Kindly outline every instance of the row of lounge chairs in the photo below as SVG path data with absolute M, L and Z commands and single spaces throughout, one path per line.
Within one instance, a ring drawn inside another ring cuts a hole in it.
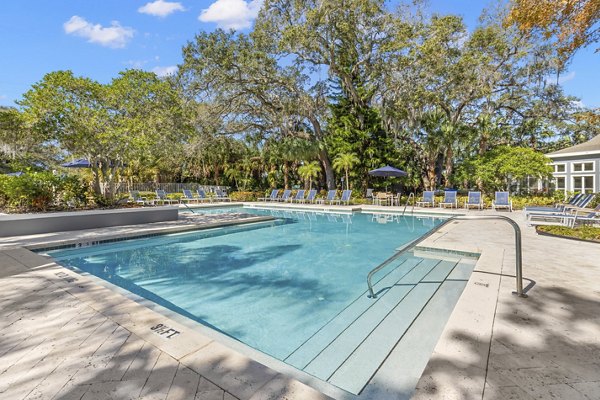
M 492 210 L 502 209 L 506 209 L 512 212 L 513 208 L 511 199 L 508 192 L 495 192 L 495 198 L 492 202 Z M 467 200 L 464 204 L 464 209 L 475 208 L 482 210 L 484 206 L 482 195 L 480 191 L 469 191 L 468 194 Z M 450 207 L 451 208 L 458 208 L 457 191 L 445 191 L 443 200 L 437 203 L 440 208 Z M 423 207 L 428 206 L 435 207 L 436 204 L 434 191 L 424 191 L 422 200 L 416 202 L 416 205 Z
M 573 227 L 577 224 L 600 224 L 600 204 L 595 209 L 590 211 L 587 207 L 596 196 L 593 194 L 579 194 L 570 198 L 567 202 L 560 204 L 555 204 L 554 207 L 526 207 L 524 211 L 527 221 L 529 225 L 561 225 L 569 227 Z
M 352 190 L 344 190 L 340 198 L 337 197 L 337 190 L 329 190 L 325 199 L 316 198 L 317 190 L 309 190 L 307 195 L 305 197 L 306 190 L 298 190 L 295 196 L 292 196 L 292 190 L 285 189 L 279 197 L 280 189 L 274 189 L 268 197 L 259 198 L 258 201 L 273 202 L 288 202 L 292 203 L 295 202 L 299 203 L 336 204 L 349 204 L 351 198 Z
M 223 201 L 232 201 L 225 191 L 218 189 L 215 191 L 214 196 L 208 196 L 203 189 L 197 189 L 195 196 L 191 190 L 183 189 L 183 196 L 178 199 L 169 198 L 167 194 L 164 190 L 156 190 L 155 193 L 156 197 L 152 199 L 149 199 L 140 195 L 139 191 L 130 191 L 130 195 L 129 202 L 144 205 L 153 205 L 178 204 L 192 202 L 200 203 L 204 202 Z

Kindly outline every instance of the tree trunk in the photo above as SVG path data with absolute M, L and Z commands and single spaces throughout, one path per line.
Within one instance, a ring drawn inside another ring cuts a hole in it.
M 336 186 L 335 181 L 335 177 L 333 169 L 327 151 L 322 148 L 319 152 L 319 159 L 325 171 L 326 185 L 328 190 L 333 190 Z
M 448 189 L 450 186 L 450 178 L 453 172 L 453 150 L 451 146 L 448 146 L 447 151 L 446 149 L 445 172 L 444 177 L 445 185 Z
M 284 161 L 283 164 L 284 189 L 288 189 L 288 183 L 289 177 L 288 179 L 289 171 L 289 166 L 288 161 Z
M 346 178 L 346 185 L 348 191 L 349 189 L 349 176 L 348 169 L 347 167 L 345 172 Z

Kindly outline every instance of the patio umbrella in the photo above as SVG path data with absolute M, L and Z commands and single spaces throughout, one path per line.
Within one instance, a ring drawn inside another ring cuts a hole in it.
M 90 168 L 91 164 L 88 160 L 84 159 L 78 159 L 73 161 L 62 164 L 61 165 L 62 167 L 71 168 Z
M 388 165 L 374 170 L 369 171 L 369 175 L 379 177 L 404 177 L 408 175 L 406 172 Z M 386 193 L 387 191 L 387 184 L 386 186 Z
M 21 171 L 19 171 L 17 172 L 8 173 L 5 175 L 10 176 L 14 176 L 18 177 L 23 175 L 25 173 Z

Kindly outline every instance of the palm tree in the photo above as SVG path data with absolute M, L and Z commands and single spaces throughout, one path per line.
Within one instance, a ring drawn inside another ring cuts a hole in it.
M 340 153 L 335 157 L 333 164 L 334 169 L 338 172 L 345 171 L 346 183 L 346 189 L 349 189 L 349 171 L 352 167 L 360 162 L 360 160 L 355 153 Z
M 313 178 L 317 178 L 321 171 L 321 167 L 317 161 L 312 161 L 314 162 L 308 163 L 303 165 L 298 168 L 298 174 L 305 180 L 309 180 L 309 190 L 313 189 L 312 188 L 312 182 Z

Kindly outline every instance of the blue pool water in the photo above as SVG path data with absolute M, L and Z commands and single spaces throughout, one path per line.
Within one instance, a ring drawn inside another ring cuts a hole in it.
M 55 250 L 48 252 L 62 265 L 79 268 L 220 331 L 283 361 L 317 331 L 359 297 L 364 296 L 367 272 L 395 253 L 396 248 L 419 237 L 442 221 L 431 217 L 394 217 L 365 214 L 318 214 L 311 212 L 274 211 L 243 208 L 211 210 L 215 212 L 231 211 L 276 216 L 278 221 L 108 243 L 85 248 Z

